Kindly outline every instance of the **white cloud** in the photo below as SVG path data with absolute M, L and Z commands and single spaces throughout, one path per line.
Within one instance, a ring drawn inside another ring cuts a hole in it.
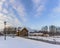
M 32 0 L 35 4 L 39 4 L 41 0 Z
M 0 29 L 3 29 L 4 27 L 3 21 L 0 20 Z
M 7 0 L 0 0 L 0 5 L 1 5 Z
M 2 6 L 0 4 L 0 12 L 2 10 Z
M 3 2 L 1 1 L 0 1 L 0 12 L 2 9 Z
M 22 24 L 15 16 L 13 12 L 13 9 L 11 13 L 9 13 L 9 12 L 6 8 L 2 8 L 2 6 L 5 0 L 0 0 L 0 29 L 3 29 L 4 27 L 4 21 L 8 22 L 7 23 L 7 26 L 16 26 L 14 27 L 22 26 Z M 5 3 L 6 7 L 8 7 L 8 3 L 7 2 Z M 1 12 L 2 10 L 2 14 Z
M 11 4 L 12 3 L 16 0 L 10 0 Z
M 37 8 L 37 12 L 39 12 L 43 10 L 44 8 L 44 6 L 42 5 Z
M 17 24 L 17 27 L 21 26 L 22 28 L 22 23 L 16 18 L 14 19 L 15 23 L 15 27 Z
M 0 29 L 4 28 L 4 22 L 6 19 L 5 20 L 6 16 L 5 18 L 4 14 L 0 13 Z
M 0 0 L 0 2 L 5 2 L 7 0 Z
M 2 3 L 4 2 L 0 2 L 0 5 L 4 4 Z
M 35 14 L 36 17 L 41 16 L 42 12 L 45 8 L 45 4 L 47 0 L 32 0 L 33 4 L 33 9 L 36 13 Z
M 4 8 L 2 11 L 3 13 L 7 14 L 8 12 L 8 10 Z
M 33 0 L 31 1 L 35 4 L 32 4 L 36 6 L 34 7 L 38 7 L 40 5 L 41 1 L 42 0 Z
M 13 0 L 10 0 L 10 2 L 15 10 L 16 10 L 23 22 L 27 21 L 26 15 L 27 16 L 26 10 L 24 6 L 21 2 L 15 0 L 11 1 Z
M 52 18 L 56 18 L 60 17 L 60 1 L 56 4 L 59 4 L 57 6 L 53 8 L 51 12 L 48 16 L 50 16 Z
M 11 16 L 5 15 L 6 14 L 0 13 L 0 26 L 1 28 L 0 29 L 4 28 L 4 21 L 6 21 L 7 22 L 7 26 L 14 26 L 14 27 L 19 27 L 19 26 L 22 26 L 22 23 L 15 16 L 13 18 Z M 2 27 L 1 26 L 2 26 Z

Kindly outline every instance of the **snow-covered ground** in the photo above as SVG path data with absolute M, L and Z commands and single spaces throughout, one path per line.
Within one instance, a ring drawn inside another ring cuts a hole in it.
M 11 37 L 7 37 L 7 40 L 4 40 L 4 37 L 2 35 L 0 38 L 0 48 L 60 48 L 60 45 L 57 45 L 46 43 L 39 41 L 32 40 L 23 38 L 21 37 L 17 37 L 13 38 Z
M 36 36 L 27 36 L 30 38 L 41 39 L 45 40 L 52 41 L 60 42 L 60 36 L 56 36 L 48 37 Z

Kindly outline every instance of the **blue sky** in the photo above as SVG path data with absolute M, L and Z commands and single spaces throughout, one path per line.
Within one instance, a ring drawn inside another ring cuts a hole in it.
M 0 3 L 0 9 L 1 7 L 0 12 L 0 16 L 1 20 L 0 18 L 1 25 L 2 24 L 4 23 L 2 22 L 6 20 L 9 25 L 13 25 L 18 27 L 19 26 L 24 26 L 29 27 L 33 29 L 39 29 L 43 26 L 44 26 L 48 25 L 46 26 L 53 25 L 60 26 L 60 1 L 58 0 L 1 0 Z M 7 18 L 8 18 L 8 19 L 7 20 Z M 4 25 L 2 25 L 2 26 L 3 26 Z

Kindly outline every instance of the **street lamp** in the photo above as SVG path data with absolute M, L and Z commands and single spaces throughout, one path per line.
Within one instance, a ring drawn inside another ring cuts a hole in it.
M 6 21 L 4 21 L 4 37 L 5 35 L 4 40 L 6 40 Z

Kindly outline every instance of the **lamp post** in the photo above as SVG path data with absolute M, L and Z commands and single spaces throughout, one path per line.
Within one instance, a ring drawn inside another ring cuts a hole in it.
M 4 21 L 4 40 L 6 40 L 6 21 Z

